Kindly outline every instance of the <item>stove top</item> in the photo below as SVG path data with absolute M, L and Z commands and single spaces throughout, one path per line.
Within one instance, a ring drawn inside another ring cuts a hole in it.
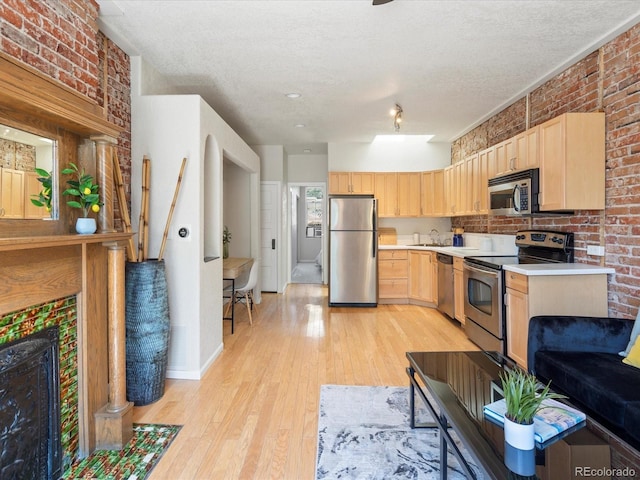
M 519 231 L 516 235 L 516 244 L 519 248 L 518 256 L 481 256 L 465 257 L 465 261 L 490 268 L 501 270 L 504 265 L 559 263 L 573 263 L 574 259 L 573 252 L 573 233 L 537 230 Z

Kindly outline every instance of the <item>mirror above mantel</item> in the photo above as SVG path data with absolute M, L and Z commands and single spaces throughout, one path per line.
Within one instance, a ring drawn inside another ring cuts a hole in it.
M 0 216 L 0 238 L 21 238 L 46 235 L 67 235 L 75 233 L 74 225 L 79 212 L 69 207 L 61 197 L 62 187 L 61 170 L 73 162 L 95 177 L 101 189 L 101 201 L 105 204 L 97 215 L 99 233 L 114 232 L 113 179 L 112 175 L 114 153 L 122 128 L 109 121 L 104 108 L 96 102 L 0 51 L 0 129 L 16 131 L 22 134 L 32 134 L 36 139 L 49 139 L 52 152 L 50 166 L 42 169 L 52 172 L 52 197 L 51 214 L 43 207 L 39 207 L 28 213 L 8 215 Z M 23 177 L 28 177 L 33 185 L 25 188 L 35 190 L 23 198 L 23 209 L 33 207 L 31 197 L 41 191 L 41 183 L 33 172 L 40 162 L 21 165 L 23 158 L 15 155 L 5 158 L 2 148 L 24 151 L 35 150 L 39 158 L 39 148 L 23 140 L 12 145 L 0 147 L 0 166 L 2 170 L 2 199 L 11 190 L 11 198 L 19 198 L 11 189 L 3 187 L 9 183 L 16 185 L 16 190 L 20 190 L 20 183 L 27 184 Z
M 52 138 L 34 134 L 11 126 L 0 124 L 0 220 L 13 219 L 44 220 L 58 219 L 57 170 L 57 140 Z

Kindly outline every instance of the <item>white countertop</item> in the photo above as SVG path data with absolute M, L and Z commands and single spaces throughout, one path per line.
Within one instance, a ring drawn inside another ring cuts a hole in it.
M 565 275 L 578 275 L 601 274 L 611 274 L 615 273 L 615 269 L 607 267 L 603 267 L 586 264 L 576 263 L 569 264 L 565 263 L 559 264 L 530 264 L 508 265 L 503 266 L 504 270 L 528 276 L 542 276 Z
M 492 251 L 483 251 L 477 248 L 473 247 L 431 246 L 394 245 L 379 245 L 379 250 L 404 249 L 428 251 L 433 251 L 463 258 L 467 256 L 486 256 L 509 255 L 502 252 Z
M 504 265 L 502 269 L 527 276 L 579 275 L 602 274 L 611 274 L 615 273 L 615 269 L 608 267 L 603 267 L 579 263 L 568 264 L 564 263 L 557 264 L 552 263 L 548 264 L 530 264 Z M 446 246 L 442 247 L 432 246 L 392 245 L 379 245 L 380 250 L 402 249 L 407 250 L 420 250 L 433 251 L 450 255 L 456 257 L 463 258 L 469 256 L 499 256 L 512 255 L 509 253 L 494 251 L 483 251 L 474 247 L 458 247 Z

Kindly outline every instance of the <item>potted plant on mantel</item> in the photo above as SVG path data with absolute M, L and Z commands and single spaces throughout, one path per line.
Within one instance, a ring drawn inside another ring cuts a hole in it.
M 520 450 L 531 450 L 535 447 L 534 416 L 540 410 L 542 402 L 547 399 L 567 397 L 550 391 L 550 382 L 545 386 L 538 381 L 535 376 L 519 368 L 515 368 L 500 374 L 506 407 L 504 422 L 504 432 L 505 442 Z
M 70 163 L 68 168 L 63 169 L 62 173 L 66 175 L 72 175 L 72 179 L 66 181 L 69 187 L 64 191 L 63 195 L 76 198 L 67 201 L 67 205 L 72 207 L 81 209 L 83 214 L 76 222 L 76 232 L 82 234 L 94 234 L 97 228 L 95 218 L 90 218 L 88 213 L 92 212 L 97 213 L 103 204 L 100 200 L 99 195 L 99 187 L 94 181 L 93 177 L 77 167 L 74 163 Z

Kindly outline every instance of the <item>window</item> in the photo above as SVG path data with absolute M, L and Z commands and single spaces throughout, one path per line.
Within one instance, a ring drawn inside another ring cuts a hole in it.
M 323 202 L 323 190 L 319 187 L 310 187 L 305 189 L 306 213 L 306 237 L 322 237 Z

